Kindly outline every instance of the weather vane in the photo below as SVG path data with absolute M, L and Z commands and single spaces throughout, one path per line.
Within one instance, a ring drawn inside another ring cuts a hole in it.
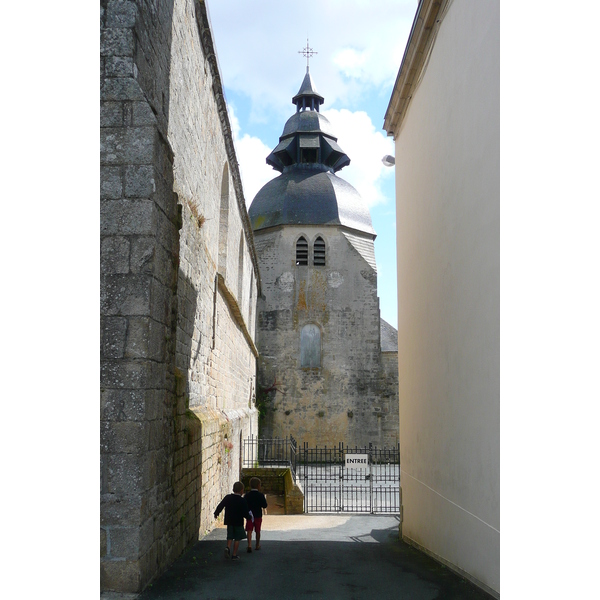
M 314 51 L 313 50 L 313 49 L 309 47 L 309 41 L 307 36 L 307 43 L 306 48 L 302 48 L 304 49 L 300 51 L 298 51 L 298 53 L 302 53 L 307 59 L 307 72 L 309 69 L 309 60 L 314 54 L 318 54 L 318 52 Z

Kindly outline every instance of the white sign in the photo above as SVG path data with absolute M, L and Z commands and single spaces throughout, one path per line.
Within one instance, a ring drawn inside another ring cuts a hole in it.
M 368 467 L 369 463 L 369 454 L 346 454 L 345 459 L 345 467 L 348 469 L 357 469 L 364 468 Z

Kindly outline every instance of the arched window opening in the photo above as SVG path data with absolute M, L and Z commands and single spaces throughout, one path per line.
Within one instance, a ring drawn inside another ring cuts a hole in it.
M 326 262 L 325 261 L 325 244 L 324 240 L 319 236 L 314 242 L 313 253 L 313 264 L 316 266 L 325 266 Z
M 244 236 L 243 231 L 240 235 L 239 250 L 238 273 L 238 299 L 240 310 L 243 305 L 243 286 L 244 264 Z
M 229 171 L 227 161 L 223 169 L 221 188 L 221 193 L 219 215 L 219 242 L 218 271 L 224 278 L 226 274 L 227 254 L 228 226 L 229 214 Z
M 300 364 L 302 368 L 317 368 L 321 367 L 321 338 L 319 326 L 312 324 L 308 324 L 303 327 L 301 331 L 300 350 Z
M 248 311 L 248 319 L 247 324 L 248 328 L 251 333 L 252 337 L 255 337 L 252 333 L 252 327 L 253 305 L 253 301 L 254 273 L 255 272 L 251 271 L 250 284 L 249 296 Z
M 296 244 L 296 265 L 308 265 L 308 242 L 304 237 L 300 237 Z

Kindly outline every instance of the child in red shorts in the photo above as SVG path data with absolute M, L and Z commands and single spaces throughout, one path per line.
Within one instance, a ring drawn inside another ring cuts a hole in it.
M 265 495 L 259 491 L 261 483 L 257 477 L 252 477 L 250 481 L 250 488 L 252 489 L 243 496 L 246 501 L 249 509 L 254 517 L 253 521 L 249 519 L 246 522 L 246 528 L 248 544 L 247 552 L 252 552 L 252 531 L 256 530 L 256 544 L 255 549 L 260 551 L 260 536 L 262 520 L 262 509 L 267 507 L 267 501 Z

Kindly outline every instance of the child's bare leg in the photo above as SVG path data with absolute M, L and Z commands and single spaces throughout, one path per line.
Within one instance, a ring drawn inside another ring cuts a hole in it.
M 233 556 L 236 556 L 238 552 L 238 549 L 240 541 L 238 540 L 234 540 L 233 549 Z
M 251 549 L 252 535 L 252 531 L 247 531 L 247 536 L 248 548 Z
M 256 549 L 259 549 L 260 547 L 260 532 L 257 531 L 256 534 Z

